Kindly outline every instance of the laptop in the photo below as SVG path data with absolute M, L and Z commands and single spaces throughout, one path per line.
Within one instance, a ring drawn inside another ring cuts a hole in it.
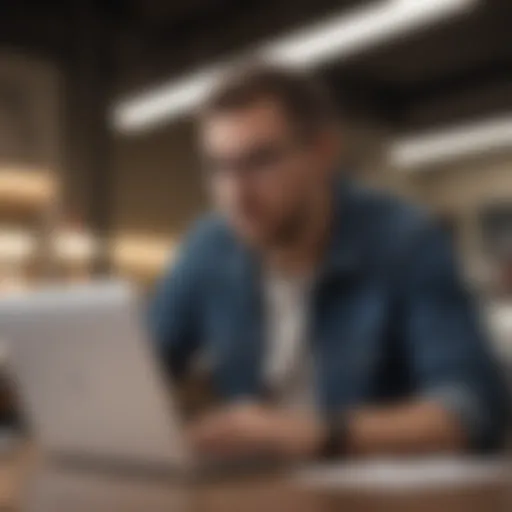
M 182 421 L 173 400 L 169 385 L 152 351 L 152 346 L 141 321 L 141 309 L 135 289 L 125 282 L 99 282 L 90 284 L 60 287 L 0 298 L 0 339 L 6 339 L 8 350 L 8 362 L 25 415 L 43 451 L 53 460 L 68 464 L 89 466 L 94 469 L 111 468 L 128 471 L 197 473 L 219 469 L 220 465 L 194 457 L 186 441 Z

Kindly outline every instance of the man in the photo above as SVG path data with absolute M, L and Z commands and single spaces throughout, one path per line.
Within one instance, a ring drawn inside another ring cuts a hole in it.
M 335 111 L 327 93 L 310 78 L 283 68 L 256 66 L 229 77 L 211 96 L 200 112 L 199 135 L 208 184 L 219 213 L 200 223 L 183 246 L 180 256 L 159 287 L 151 313 L 151 327 L 162 356 L 175 376 L 183 375 L 192 356 L 201 348 L 209 354 L 215 387 L 225 404 L 192 427 L 191 436 L 198 449 L 222 454 L 268 452 L 284 457 L 308 458 L 326 454 L 369 455 L 494 449 L 502 442 L 507 420 L 507 396 L 453 263 L 452 255 L 441 233 L 423 213 L 395 199 L 353 186 L 338 168 L 343 141 Z

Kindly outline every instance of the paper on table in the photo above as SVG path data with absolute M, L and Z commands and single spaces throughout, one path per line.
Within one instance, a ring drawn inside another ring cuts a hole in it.
M 499 483 L 509 475 L 507 463 L 502 459 L 443 458 L 437 457 L 424 459 L 384 459 L 346 463 L 339 463 L 306 467 L 293 473 L 292 479 L 302 485 L 312 487 L 340 489 L 384 490 L 394 492 L 464 487 L 486 484 Z

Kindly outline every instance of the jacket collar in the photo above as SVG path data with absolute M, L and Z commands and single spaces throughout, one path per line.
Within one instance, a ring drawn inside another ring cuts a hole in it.
M 364 233 L 361 232 L 359 220 L 360 214 L 358 210 L 357 191 L 353 183 L 344 177 L 337 177 L 333 184 L 333 212 L 330 242 L 327 248 L 324 260 L 321 264 L 320 273 L 324 276 L 345 278 L 354 276 L 362 270 L 364 257 L 362 244 Z
M 323 259 L 320 263 L 319 275 L 337 278 L 347 278 L 357 275 L 362 269 L 364 263 L 363 239 L 364 235 L 361 231 L 359 222 L 360 214 L 358 207 L 357 190 L 353 183 L 346 178 L 337 176 L 332 186 L 333 198 L 332 221 L 330 239 Z M 232 275 L 241 279 L 242 283 L 247 276 L 254 278 L 259 274 L 260 268 L 257 256 L 250 250 L 242 244 L 238 244 L 233 259 L 228 266 Z

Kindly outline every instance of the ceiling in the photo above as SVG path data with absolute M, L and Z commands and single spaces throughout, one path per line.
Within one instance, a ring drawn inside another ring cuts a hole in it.
M 97 39 L 107 46 L 111 56 L 115 94 L 121 94 L 147 86 L 224 56 L 239 52 L 256 42 L 337 12 L 365 3 L 360 0 L 261 0 L 257 2 L 242 2 L 238 0 L 189 0 L 180 2 L 164 0 L 77 0 L 73 1 L 3 0 L 0 9 L 0 43 L 50 56 L 64 63 L 69 61 L 78 45 L 102 51 Z M 332 64 L 322 71 L 336 90 L 340 92 L 355 109 L 377 120 L 404 128 L 427 126 L 512 110 L 512 2 L 508 0 L 482 0 L 475 11 L 344 61 Z

